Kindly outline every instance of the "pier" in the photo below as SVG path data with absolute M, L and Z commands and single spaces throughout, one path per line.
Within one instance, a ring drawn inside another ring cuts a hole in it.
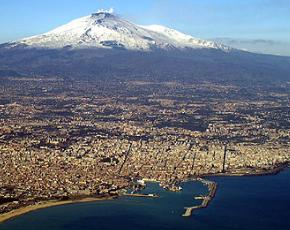
M 213 199 L 216 193 L 217 187 L 217 183 L 200 178 L 196 179 L 201 182 L 208 187 L 209 192 L 207 196 L 198 196 L 194 198 L 197 199 L 202 200 L 202 203 L 199 205 L 194 206 L 190 207 L 185 207 L 185 211 L 183 215 L 181 216 L 186 217 L 187 217 L 191 216 L 193 211 L 198 209 L 202 209 L 207 207 L 212 199 Z

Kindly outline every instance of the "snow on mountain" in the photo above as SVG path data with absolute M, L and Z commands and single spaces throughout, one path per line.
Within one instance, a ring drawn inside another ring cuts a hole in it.
M 112 9 L 108 10 L 99 10 L 97 13 L 74 20 L 49 32 L 39 35 L 23 39 L 19 41 L 10 44 L 10 46 L 25 45 L 38 48 L 62 48 L 66 47 L 75 48 L 87 48 L 91 47 L 102 48 L 119 48 L 123 49 L 148 51 L 154 49 L 170 49 L 201 48 L 208 48 L 219 49 L 223 51 L 230 51 L 229 47 L 210 41 L 198 39 L 166 27 L 157 25 L 145 26 L 139 26 L 121 18 L 114 14 Z
M 230 50 L 230 47 L 225 46 L 221 44 L 214 42 L 200 39 L 192 37 L 192 36 L 185 34 L 173 29 L 171 29 L 167 27 L 159 25 L 151 25 L 147 26 L 140 26 L 146 29 L 157 33 L 165 37 L 165 41 L 167 40 L 168 44 L 172 44 L 176 47 L 181 48 L 189 47 L 190 48 L 208 48 L 221 49 L 226 51 Z

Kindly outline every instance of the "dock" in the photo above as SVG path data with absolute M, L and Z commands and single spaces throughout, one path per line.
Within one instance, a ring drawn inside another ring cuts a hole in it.
M 189 217 L 191 216 L 193 211 L 195 210 L 202 209 L 208 207 L 209 204 L 214 197 L 216 193 L 217 187 L 217 183 L 199 178 L 198 181 L 200 181 L 208 187 L 209 192 L 207 196 L 198 196 L 194 198 L 197 199 L 202 200 L 202 203 L 199 205 L 194 206 L 190 207 L 185 207 L 185 211 L 183 215 L 181 216 L 185 217 Z

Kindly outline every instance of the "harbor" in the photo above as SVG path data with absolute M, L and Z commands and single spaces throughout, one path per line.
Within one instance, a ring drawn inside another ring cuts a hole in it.
M 207 195 L 198 195 L 193 198 L 196 200 L 201 200 L 201 204 L 193 206 L 187 207 L 185 207 L 185 212 L 181 215 L 184 217 L 190 217 L 192 214 L 194 210 L 202 209 L 208 207 L 209 204 L 215 196 L 217 188 L 217 183 L 212 181 L 207 180 L 202 178 L 197 178 L 192 181 L 195 181 L 200 182 L 202 185 L 206 187 L 208 191 Z M 140 191 L 145 189 L 146 187 L 146 183 L 147 179 L 139 179 L 134 182 L 133 190 L 129 193 L 124 194 L 124 196 L 135 197 L 153 198 L 157 198 L 161 197 L 158 194 L 152 193 L 143 194 L 145 193 L 139 193 Z M 167 190 L 173 192 L 178 192 L 182 191 L 182 188 L 179 181 L 171 181 L 167 183 L 163 182 L 159 182 L 159 185 L 162 189 Z

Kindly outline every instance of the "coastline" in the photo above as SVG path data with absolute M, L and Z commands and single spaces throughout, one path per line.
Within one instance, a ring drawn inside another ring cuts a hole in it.
M 290 167 L 290 165 L 288 162 L 280 165 L 278 165 L 272 169 L 266 170 L 255 171 L 243 172 L 233 173 L 229 172 L 212 174 L 207 174 L 200 176 L 202 177 L 206 177 L 210 176 L 212 177 L 227 176 L 231 177 L 231 176 L 235 177 L 235 176 L 239 177 L 256 176 L 263 176 L 274 175 L 278 174 L 282 171 L 289 167 Z
M 287 163 L 281 165 L 277 165 L 275 168 L 267 170 L 253 171 L 246 173 L 247 172 L 230 173 L 232 172 L 218 173 L 213 173 L 203 174 L 196 177 L 190 177 L 183 180 L 180 182 L 187 182 L 196 180 L 197 178 L 214 177 L 250 177 L 276 175 L 283 171 L 287 168 L 290 168 L 290 163 L 287 162 Z M 146 180 L 148 181 L 157 182 L 159 181 L 153 180 Z
M 51 207 L 72 204 L 89 202 L 109 200 L 115 199 L 120 196 L 114 195 L 116 196 L 94 197 L 89 197 L 77 199 L 63 200 L 65 201 L 55 200 L 50 200 L 38 203 L 33 205 L 27 206 L 22 207 L 0 215 L 0 224 L 5 222 L 6 221 L 11 219 L 25 214 L 34 211 Z M 247 173 L 227 173 L 209 174 L 199 176 L 201 177 L 206 177 L 211 176 L 215 177 L 224 176 L 238 176 L 236 177 L 245 176 L 259 176 L 274 175 L 278 174 L 282 171 L 289 167 L 290 167 L 289 163 L 285 163 L 287 164 L 280 165 L 270 170 L 266 171 L 259 171 Z M 157 182 L 158 184 L 159 180 L 153 179 L 144 178 L 144 181 L 151 182 Z M 198 178 L 186 178 L 188 179 L 182 180 L 182 182 L 186 182 L 195 180 Z
M 6 221 L 14 218 L 28 213 L 34 211 L 51 207 L 64 205 L 71 204 L 82 203 L 99 201 L 116 199 L 115 198 L 118 196 L 109 196 L 105 197 L 90 197 L 78 199 L 72 199 L 63 201 L 55 200 L 50 200 L 38 203 L 33 205 L 27 206 L 22 207 L 0 215 L 0 224 L 5 222 Z

